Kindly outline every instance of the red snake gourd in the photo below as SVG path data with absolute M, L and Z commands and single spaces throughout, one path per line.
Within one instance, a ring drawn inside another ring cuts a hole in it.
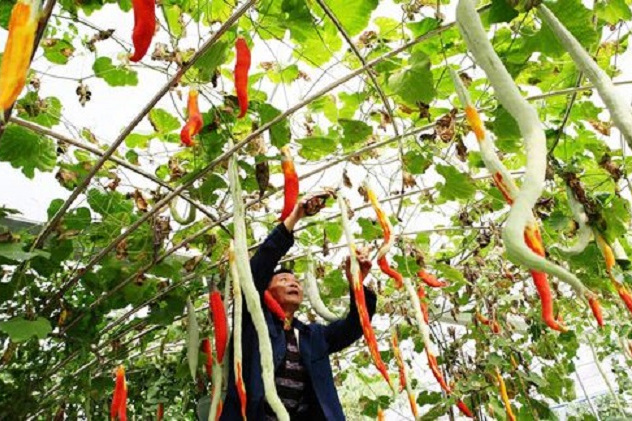
M 351 228 L 346 204 L 343 196 L 341 193 L 338 197 L 342 225 L 349 249 L 350 255 L 350 272 L 352 276 L 352 287 L 362 330 L 373 361 L 377 369 L 393 391 L 395 391 L 386 366 L 380 355 L 376 338 L 368 313 L 364 293 L 360 268 L 359 263 L 357 259 L 355 241 Z

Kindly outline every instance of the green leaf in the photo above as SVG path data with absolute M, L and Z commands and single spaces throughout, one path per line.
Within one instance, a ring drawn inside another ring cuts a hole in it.
M 62 107 L 61 101 L 56 97 L 40 98 L 36 92 L 31 91 L 17 101 L 18 117 L 28 120 L 45 127 L 51 128 L 59 124 Z
M 338 51 L 342 46 L 342 40 L 338 33 L 337 28 L 328 20 L 324 20 L 320 26 L 315 23 L 308 9 L 305 2 L 299 2 L 296 0 L 285 0 L 284 5 L 290 12 L 288 19 L 285 23 L 290 27 L 291 37 L 295 44 L 293 55 L 313 67 L 321 66 L 327 63 L 331 58 L 334 52 Z
M 503 107 L 499 106 L 494 112 L 495 118 L 492 125 L 492 130 L 496 137 L 496 146 L 504 152 L 516 153 L 521 151 L 521 144 L 520 140 L 522 137 L 516 121 Z
M 163 109 L 159 108 L 155 108 L 150 111 L 149 115 L 149 119 L 156 132 L 160 134 L 166 134 L 181 128 L 181 124 L 177 117 L 174 116 L 167 111 Z
M 336 102 L 336 97 L 332 95 L 326 95 L 319 98 L 307 106 L 312 112 L 322 112 L 325 116 L 330 122 L 336 122 L 338 118 L 338 110 Z
M 361 104 L 365 101 L 367 97 L 367 93 L 361 92 L 351 93 L 341 92 L 338 97 L 342 101 L 343 105 L 338 112 L 340 118 L 345 119 L 351 119 L 355 114 Z
M 136 86 L 138 83 L 138 78 L 136 72 L 122 65 L 116 66 L 112 65 L 112 60 L 108 57 L 100 57 L 95 60 L 93 67 L 96 76 L 104 80 L 109 85 L 114 87 L 121 86 Z
M 488 24 L 500 23 L 503 22 L 509 22 L 515 18 L 518 14 L 518 12 L 510 6 L 508 1 L 504 0 L 492 0 L 491 8 L 490 8 L 488 16 Z
M 295 64 L 293 64 L 281 69 L 274 68 L 268 71 L 267 70 L 267 75 L 273 83 L 278 84 L 282 83 L 285 84 L 289 84 L 293 82 L 298 78 L 299 72 L 298 66 Z
M 399 35 L 400 22 L 394 19 L 385 17 L 378 17 L 374 19 L 375 26 L 376 24 L 379 29 L 379 34 L 380 38 L 390 40 L 395 40 L 399 39 L 400 33 Z
M 429 167 L 432 163 L 432 159 L 427 158 L 424 154 L 418 151 L 414 150 L 410 150 L 404 154 L 404 164 L 407 171 L 412 174 L 423 174 Z
M 38 135 L 32 131 L 12 124 L 10 124 L 6 129 L 0 140 L 0 161 L 9 162 L 12 167 L 21 169 L 22 173 L 27 177 L 33 179 L 36 169 L 43 172 L 50 172 L 55 168 L 57 155 L 54 142 L 47 138 Z
M 378 0 L 327 0 L 327 4 L 337 18 L 351 37 L 358 34 L 367 27 L 372 13 L 376 8 L 378 4 Z
M 291 134 L 287 118 L 273 125 L 269 130 L 271 144 L 276 147 L 279 148 L 290 142 Z M 282 113 L 273 106 L 266 103 L 261 103 L 258 108 L 262 126 L 263 125 L 272 120 Z
M 460 172 L 455 167 L 449 166 L 437 165 L 436 169 L 439 174 L 444 177 L 445 183 L 439 189 L 441 196 L 447 200 L 466 200 L 472 198 L 476 190 L 472 181 L 467 175 Z
M 40 250 L 36 250 L 33 252 L 28 252 L 24 251 L 24 244 L 20 243 L 0 243 L 0 264 L 19 263 L 30 259 L 37 256 L 49 257 L 49 253 Z
M 342 225 L 338 222 L 326 222 L 324 225 L 324 229 L 326 234 L 329 241 L 335 244 L 339 241 L 342 235 Z
M 589 50 L 598 43 L 599 37 L 592 23 L 592 18 L 593 12 L 585 7 L 580 0 L 560 0 L 554 3 L 547 3 L 547 5 L 560 21 L 584 47 Z M 543 24 L 541 29 L 532 37 L 527 42 L 527 49 L 533 51 L 539 51 L 546 55 L 555 57 L 564 54 L 565 50 L 547 25 Z
M 17 0 L 3 0 L 0 4 L 0 27 L 5 28 L 3 29 L 8 29 L 8 25 L 12 9 Z
M 50 322 L 44 318 L 40 317 L 33 321 L 26 320 L 22 317 L 16 317 L 4 322 L 0 322 L 0 331 L 2 331 L 9 335 L 11 341 L 18 343 L 27 341 L 35 336 L 39 339 L 45 339 L 52 330 Z
M 345 150 L 347 150 L 355 146 L 369 137 L 372 133 L 372 127 L 362 121 L 343 119 L 339 119 L 339 123 L 343 130 L 343 137 L 341 142 Z
M 627 21 L 632 18 L 632 14 L 629 7 L 624 0 L 606 0 L 608 1 L 598 2 L 595 6 L 595 12 L 599 18 L 607 22 L 608 24 L 613 25 L 621 21 Z
M 61 65 L 65 65 L 74 52 L 75 51 L 74 47 L 71 42 L 63 39 L 57 39 L 51 38 L 42 43 L 44 51 L 44 57 L 52 63 Z
M 407 23 L 406 26 L 410 29 L 413 34 L 413 36 L 418 37 L 424 35 L 430 31 L 435 29 L 440 25 L 440 21 L 436 19 L 427 17 L 418 22 Z
M 365 240 L 369 241 L 381 238 L 383 237 L 383 233 L 381 227 L 376 221 L 367 218 L 361 217 L 357 221 L 361 228 L 362 228 L 362 232 L 361 237 Z
M 181 19 L 182 17 L 182 10 L 179 5 L 175 4 L 169 4 L 162 3 L 162 11 L 168 28 L 172 35 L 179 39 L 183 33 L 183 27 Z
M 296 142 L 302 146 L 298 154 L 307 160 L 318 160 L 335 152 L 337 149 L 338 144 L 336 139 L 325 137 L 311 137 L 307 138 L 299 139 Z
M 423 52 L 418 52 L 411 56 L 411 66 L 404 70 L 391 76 L 388 80 L 388 87 L 405 102 L 414 106 L 417 102 L 430 103 L 436 95 L 432 73 L 430 69 L 430 60 Z
M 201 83 L 206 83 L 210 82 L 217 68 L 225 62 L 227 58 L 230 46 L 228 42 L 223 41 L 219 41 L 213 45 L 197 60 L 193 66 L 198 72 L 196 82 Z
M 151 135 L 145 135 L 137 133 L 132 133 L 126 137 L 125 141 L 125 145 L 129 148 L 136 148 L 145 149 L 148 147 L 150 140 L 154 137 Z M 151 116 L 151 111 L 150 114 Z
M 131 201 L 126 199 L 124 195 L 118 192 L 102 192 L 96 189 L 92 189 L 88 191 L 87 199 L 92 210 L 105 217 L 106 216 L 121 213 L 131 213 L 133 210 L 133 205 Z

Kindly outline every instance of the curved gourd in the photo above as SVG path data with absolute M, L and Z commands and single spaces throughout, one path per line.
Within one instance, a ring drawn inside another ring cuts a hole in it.
M 468 48 L 481 68 L 485 71 L 499 101 L 517 122 L 525 143 L 527 162 L 524 180 L 511 209 L 502 235 L 508 256 L 512 261 L 537 271 L 541 271 L 558 278 L 572 287 L 579 297 L 585 298 L 594 296 L 581 282 L 577 277 L 562 267 L 550 262 L 530 249 L 524 242 L 524 232 L 533 217 L 532 210 L 543 190 L 547 160 L 546 139 L 543 128 L 536 111 L 521 95 L 512 79 L 492 47 L 475 7 L 473 0 L 460 0 L 456 9 L 457 24 Z
M 305 292 L 312 307 L 317 314 L 324 319 L 330 322 L 337 321 L 340 317 L 327 308 L 321 298 L 316 278 L 314 272 L 314 262 L 310 251 L 308 248 L 307 257 L 307 269 L 305 275 Z

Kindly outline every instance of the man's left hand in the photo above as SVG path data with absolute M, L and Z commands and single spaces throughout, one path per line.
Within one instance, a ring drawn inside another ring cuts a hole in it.
M 284 223 L 289 230 L 292 231 L 297 221 L 305 216 L 312 216 L 318 213 L 320 210 L 326 206 L 326 198 L 321 193 L 316 195 L 307 195 L 298 202 L 290 215 L 285 219 Z

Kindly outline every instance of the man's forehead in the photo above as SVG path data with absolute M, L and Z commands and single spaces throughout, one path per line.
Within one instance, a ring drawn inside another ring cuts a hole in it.
M 283 272 L 285 273 L 281 273 L 274 275 L 272 279 L 277 279 L 281 280 L 285 279 L 296 278 L 294 274 L 290 273 L 287 273 Z

